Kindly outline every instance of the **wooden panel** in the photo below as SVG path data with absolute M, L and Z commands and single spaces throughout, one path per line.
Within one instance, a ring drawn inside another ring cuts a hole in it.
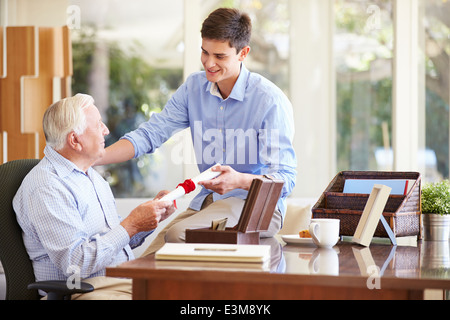
M 60 28 L 50 28 L 40 27 L 39 30 L 39 72 L 37 77 L 24 79 L 23 86 L 23 109 L 24 133 L 31 133 L 38 132 L 39 140 L 38 146 L 39 152 L 39 158 L 43 158 L 43 150 L 45 146 L 45 138 L 42 127 L 42 119 L 46 109 L 53 103 L 53 77 L 57 76 L 61 77 L 63 73 L 62 42 L 62 32 Z
M 3 71 L 3 63 L 4 65 L 3 58 L 4 58 L 3 53 L 3 36 L 4 28 L 2 27 L 0 27 L 0 80 L 3 76 L 4 78 Z M 0 124 L 0 164 L 3 163 L 3 136 L 1 128 L 2 128 L 1 123 Z M 1 116 L 1 105 L 0 106 L 0 118 Z
M 3 27 L 0 27 L 0 77 L 1 79 L 4 75 L 3 74 L 3 57 L 4 59 L 3 54 L 3 34 L 4 30 Z
M 72 46 L 70 33 L 70 29 L 66 26 L 62 28 L 63 42 L 64 70 L 64 74 L 61 80 L 61 97 L 67 97 L 72 96 L 71 83 L 71 77 L 73 74 L 73 67 Z
M 7 40 L 6 56 L 7 70 L 7 77 L 0 80 L 0 104 L 1 108 L 0 129 L 4 131 L 9 130 L 13 131 L 20 128 L 20 77 L 24 75 L 34 75 L 34 27 L 24 27 L 20 28 L 6 28 Z
M 12 160 L 22 158 L 34 158 L 36 153 L 35 143 L 36 139 L 35 134 L 22 134 L 21 109 L 21 78 L 24 76 L 35 76 L 36 66 L 36 58 L 35 54 L 36 44 L 36 31 L 35 27 L 6 27 L 6 69 L 7 77 L 0 79 L 0 104 L 1 108 L 0 115 L 0 130 L 8 132 L 8 160 Z
M 73 66 L 72 51 L 72 47 L 70 33 L 70 29 L 66 26 L 65 25 L 62 29 L 63 43 L 64 71 L 64 77 L 67 77 L 73 75 Z
M 72 58 L 71 53 L 70 30 L 66 27 L 58 28 L 48 27 L 6 27 L 6 34 L 7 39 L 6 46 L 6 77 L 0 80 L 0 131 L 8 131 L 8 161 L 23 158 L 42 158 L 45 145 L 45 139 L 42 127 L 42 118 L 45 111 L 56 99 L 64 98 L 70 95 L 70 77 L 72 73 Z M 0 159 L 2 159 L 2 151 L 0 147 Z
M 3 71 L 3 66 L 4 62 L 3 57 L 4 59 L 3 51 L 4 47 L 3 46 L 3 36 L 4 28 L 2 27 L 0 27 L 0 80 L 3 76 L 4 77 Z M 3 135 L 1 121 L 0 122 L 0 163 L 1 165 L 4 161 L 3 152 Z M 1 112 L 1 104 L 0 105 L 0 119 L 2 115 Z
M 42 126 L 42 120 L 45 110 L 52 102 L 52 78 L 44 77 L 40 77 L 36 78 L 30 78 L 24 79 L 23 90 L 23 94 L 24 98 L 23 102 L 23 113 L 24 131 L 27 133 L 33 133 L 37 134 L 37 143 L 36 147 L 38 151 L 37 157 L 42 158 L 43 156 L 43 150 L 46 144 Z
M 370 290 L 366 288 L 359 288 L 316 285 L 304 285 L 245 283 L 204 282 L 187 280 L 183 281 L 159 280 L 133 280 L 133 299 L 138 300 L 240 300 L 325 300 L 329 299 L 336 300 L 395 300 L 422 299 L 423 295 L 422 291 L 411 291 L 407 289 L 396 289 Z

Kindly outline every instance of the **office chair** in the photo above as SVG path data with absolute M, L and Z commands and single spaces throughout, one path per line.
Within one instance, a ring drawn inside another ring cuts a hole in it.
M 23 241 L 21 228 L 17 222 L 15 213 L 12 205 L 12 201 L 23 180 L 28 173 L 40 160 L 35 159 L 22 159 L 13 161 L 0 165 L 0 260 L 4 269 L 6 280 L 6 300 L 32 300 L 41 298 L 37 290 L 46 291 L 48 300 L 70 300 L 71 295 L 77 293 L 85 293 L 93 291 L 92 285 L 82 282 L 80 288 L 69 289 L 66 284 L 66 281 L 43 281 L 35 282 L 35 278 L 32 263 L 25 248 Z

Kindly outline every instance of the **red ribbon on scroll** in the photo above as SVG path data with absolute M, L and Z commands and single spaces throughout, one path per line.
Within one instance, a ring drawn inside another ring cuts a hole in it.
M 195 184 L 191 179 L 188 179 L 181 183 L 176 187 L 180 186 L 184 189 L 186 194 L 187 194 L 195 190 L 196 189 L 196 185 Z
M 195 190 L 196 189 L 196 185 L 195 184 L 191 179 L 188 179 L 181 183 L 177 186 L 177 189 L 180 185 L 185 191 L 185 194 L 187 194 Z M 176 200 L 173 200 L 174 206 L 177 210 Z

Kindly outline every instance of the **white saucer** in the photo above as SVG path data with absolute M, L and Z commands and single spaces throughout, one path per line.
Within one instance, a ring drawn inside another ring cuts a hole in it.
M 297 234 L 298 235 L 281 235 L 282 240 L 289 244 L 313 244 L 313 242 L 312 238 L 299 238 L 301 237 Z

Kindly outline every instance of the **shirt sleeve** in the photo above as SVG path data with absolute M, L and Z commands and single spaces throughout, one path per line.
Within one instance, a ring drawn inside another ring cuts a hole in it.
M 133 236 L 130 241 L 129 244 L 132 249 L 136 248 L 142 245 L 147 237 L 151 234 L 152 234 L 154 230 L 150 230 L 152 231 L 145 232 L 141 232 Z
M 81 215 L 77 207 L 77 201 L 67 189 L 55 186 L 48 186 L 30 194 L 24 199 L 24 210 L 29 213 L 29 219 L 40 242 L 51 260 L 62 272 L 67 273 L 70 267 L 75 266 L 79 268 L 81 277 L 86 278 L 110 265 L 119 253 L 130 241 L 129 235 L 121 225 L 93 234 L 89 228 L 89 219 Z
M 295 186 L 297 173 L 296 169 L 297 165 L 296 155 L 292 144 L 294 135 L 294 127 L 292 109 L 290 102 L 282 97 L 273 101 L 273 105 L 269 108 L 264 118 L 262 128 L 259 135 L 259 139 L 260 161 L 265 167 L 262 174 L 266 174 L 285 182 L 280 198 L 285 198 L 291 193 Z
M 151 116 L 149 120 L 140 125 L 138 129 L 124 135 L 121 139 L 126 139 L 133 144 L 135 152 L 135 158 L 147 153 L 152 153 L 171 137 L 178 132 L 188 127 L 189 125 L 187 102 L 187 84 L 185 83 L 178 88 L 178 89 L 168 102 L 164 108 L 160 113 L 156 113 Z

